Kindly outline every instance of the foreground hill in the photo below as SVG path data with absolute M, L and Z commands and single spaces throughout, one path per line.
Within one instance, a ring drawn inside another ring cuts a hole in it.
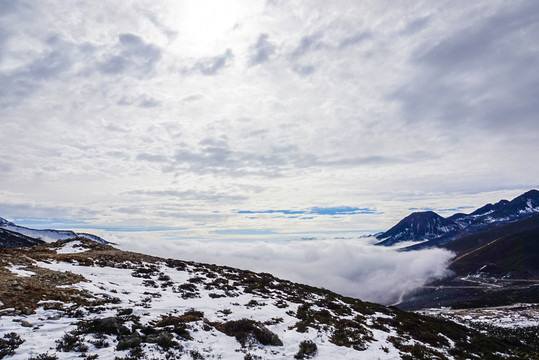
M 110 246 L 79 238 L 26 248 L 0 250 L 0 327 L 4 336 L 0 339 L 0 358 L 7 356 L 13 359 L 126 359 L 308 359 L 512 359 L 537 358 L 538 353 L 518 341 L 508 342 L 493 338 L 452 322 L 411 313 L 338 295 L 326 290 L 278 279 L 268 274 L 171 259 L 164 259 L 118 250 Z

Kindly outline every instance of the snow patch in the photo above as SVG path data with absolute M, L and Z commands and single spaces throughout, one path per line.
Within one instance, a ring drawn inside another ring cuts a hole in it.
M 56 249 L 56 252 L 59 254 L 82 253 L 91 249 L 84 248 L 82 247 L 82 243 L 79 241 L 71 241 L 73 242 L 66 243 L 62 248 Z
M 7 269 L 13 273 L 20 277 L 29 277 L 35 275 L 35 273 L 31 271 L 23 270 L 21 269 L 25 267 L 26 266 L 20 265 L 13 265 L 9 266 L 6 266 L 6 270 Z

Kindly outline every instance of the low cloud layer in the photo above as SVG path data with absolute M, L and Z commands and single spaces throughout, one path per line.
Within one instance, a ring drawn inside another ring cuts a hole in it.
M 218 242 L 182 241 L 158 242 L 141 242 L 135 243 L 119 239 L 120 246 L 139 251 L 149 252 L 158 255 L 221 265 L 226 265 L 261 272 L 267 272 L 281 278 L 329 289 L 341 294 L 383 304 L 394 304 L 404 295 L 424 284 L 429 280 L 442 277 L 447 274 L 447 266 L 454 253 L 440 249 L 435 249 L 411 252 L 400 252 L 384 247 L 370 246 L 368 238 L 349 240 L 322 240 L 279 242 Z

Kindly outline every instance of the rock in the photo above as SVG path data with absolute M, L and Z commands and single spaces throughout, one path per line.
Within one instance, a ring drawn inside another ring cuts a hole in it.
M 23 319 L 14 319 L 11 321 L 16 322 L 17 322 L 21 324 L 21 326 L 26 327 L 32 327 L 32 325 L 27 321 Z

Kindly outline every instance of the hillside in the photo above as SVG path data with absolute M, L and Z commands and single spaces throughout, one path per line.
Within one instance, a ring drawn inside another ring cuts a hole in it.
M 8 230 L 0 228 L 0 248 L 6 248 L 27 247 L 37 245 L 43 243 L 43 241 L 36 239 Z
M 452 322 L 411 313 L 342 296 L 326 290 L 278 279 L 268 274 L 172 259 L 163 259 L 119 250 L 109 246 L 79 238 L 26 248 L 0 250 L 0 327 L 5 335 L 0 340 L 0 358 L 8 354 L 11 359 L 176 359 L 180 358 L 203 359 L 217 358 L 228 359 L 434 359 L 513 359 L 538 356 L 532 349 L 521 343 L 510 343 L 495 339 Z

